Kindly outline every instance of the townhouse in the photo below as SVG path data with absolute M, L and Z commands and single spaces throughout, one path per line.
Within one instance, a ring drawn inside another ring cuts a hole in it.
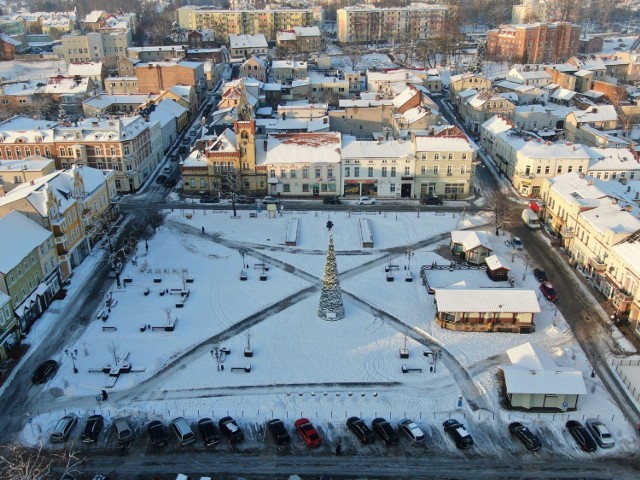
M 276 41 L 276 46 L 291 52 L 300 53 L 307 52 L 305 53 L 319 52 L 323 47 L 322 35 L 318 26 L 312 26 L 306 27 L 296 26 L 289 30 L 277 32 Z
M 0 362 L 8 359 L 12 348 L 19 342 L 19 332 L 17 328 L 17 320 L 13 314 L 13 309 L 11 303 L 11 297 L 0 290 Z
M 3 160 L 0 164 L 0 197 L 7 193 L 17 186 L 47 175 L 54 172 L 55 168 L 55 164 L 53 160 L 38 156 L 33 155 L 27 158 L 19 160 Z
M 617 126 L 618 122 L 618 115 L 613 105 L 594 105 L 580 111 L 573 111 L 568 114 L 565 122 L 566 138 L 571 141 L 597 147 L 609 146 L 607 139 L 602 137 L 603 132 L 614 130 Z
M 61 279 L 53 233 L 28 216 L 17 210 L 8 213 L 0 219 L 0 293 L 0 305 L 4 304 L 0 317 L 4 326 L 1 340 L 0 355 L 19 341 L 23 333 L 28 332 L 35 321 L 45 310 L 61 287 Z M 2 294 L 10 298 L 9 302 L 2 301 Z
M 602 293 L 607 294 L 610 302 L 614 307 L 618 317 L 625 317 L 629 320 L 631 328 L 635 335 L 640 338 L 640 232 L 637 231 L 612 247 L 608 260 L 611 265 L 603 286 Z
M 516 106 L 502 94 L 494 90 L 485 90 L 478 92 L 472 90 L 468 90 L 469 96 L 464 95 L 465 92 L 461 92 L 462 100 L 460 104 L 460 114 L 466 126 L 472 134 L 479 135 L 481 125 L 495 115 L 500 115 L 508 119 L 513 119 Z

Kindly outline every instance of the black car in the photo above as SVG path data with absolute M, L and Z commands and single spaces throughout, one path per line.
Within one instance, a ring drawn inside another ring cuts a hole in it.
M 372 422 L 372 427 L 376 434 L 380 436 L 386 445 L 393 445 L 399 443 L 399 437 L 397 433 L 393 427 L 386 419 L 382 418 L 375 418 Z
M 268 420 L 267 425 L 268 429 L 274 440 L 278 446 L 287 445 L 290 443 L 290 437 L 283 423 L 280 419 L 273 419 L 269 421 Z
M 323 203 L 326 205 L 337 205 L 341 204 L 341 199 L 337 196 L 327 196 L 323 198 Z
M 41 384 L 45 383 L 48 379 L 54 375 L 57 370 L 59 366 L 57 362 L 53 360 L 48 360 L 43 363 L 39 365 L 32 377 L 32 382 L 35 384 Z
M 198 430 L 201 436 L 205 446 L 211 446 L 215 445 L 219 443 L 219 433 L 217 428 L 215 424 L 211 418 L 204 418 L 198 421 Z
M 167 179 L 168 178 L 164 175 L 158 175 L 156 178 L 156 183 L 162 185 Z
M 569 420 L 565 425 L 567 429 L 578 445 L 583 451 L 588 452 L 592 452 L 597 449 L 597 445 L 595 441 L 591 436 L 586 428 L 579 422 L 574 420 Z
M 164 187 L 168 188 L 172 188 L 176 186 L 177 182 L 178 181 L 174 178 L 169 178 L 171 179 L 167 179 L 164 183 Z
M 540 449 L 542 445 L 540 439 L 534 434 L 525 426 L 519 422 L 514 422 L 508 425 L 510 433 L 518 438 L 524 445 L 528 450 L 532 451 L 536 451 Z
M 546 273 L 543 269 L 539 268 L 534 268 L 533 273 L 533 274 L 537 281 L 541 282 L 545 282 L 548 281 L 548 277 Z
M 374 441 L 374 437 L 373 433 L 362 419 L 358 417 L 349 417 L 346 423 L 348 428 L 356 437 L 363 444 L 369 444 Z
M 147 431 L 154 447 L 163 447 L 167 444 L 169 435 L 167 427 L 161 422 L 156 419 L 148 424 Z
M 199 199 L 200 203 L 219 203 L 220 201 L 221 200 L 217 197 L 213 196 L 204 196 Z
M 245 195 L 238 195 L 236 198 L 236 203 L 241 204 L 255 204 L 255 200 L 253 197 Z
M 231 443 L 236 443 L 240 442 L 244 439 L 244 435 L 241 429 L 236 422 L 232 417 L 227 416 L 220 419 L 219 422 L 219 427 L 221 431 L 225 434 Z
M 463 425 L 455 419 L 447 419 L 443 424 L 444 431 L 455 441 L 456 447 L 460 449 L 464 449 L 472 447 L 474 443 L 472 438 L 470 434 Z
M 183 154 L 187 153 L 188 150 L 186 146 L 182 145 L 183 146 L 180 146 L 178 150 L 178 154 Z
M 99 434 L 102 429 L 104 425 L 104 419 L 102 415 L 93 415 L 88 418 L 81 436 L 82 443 L 94 443 L 97 441 Z
M 443 205 L 443 201 L 440 197 L 433 195 L 425 195 L 427 196 L 422 196 L 420 199 L 420 204 L 425 205 Z

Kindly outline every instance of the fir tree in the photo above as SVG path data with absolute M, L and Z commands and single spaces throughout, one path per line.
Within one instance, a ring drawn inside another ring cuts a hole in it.
M 320 319 L 333 321 L 344 318 L 345 314 L 340 286 L 332 236 L 330 236 L 326 263 L 324 271 L 323 284 L 319 304 L 318 315 Z

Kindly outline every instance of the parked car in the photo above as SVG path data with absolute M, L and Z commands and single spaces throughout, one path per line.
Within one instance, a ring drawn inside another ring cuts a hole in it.
M 178 150 L 178 154 L 183 154 L 187 153 L 188 150 L 186 146 L 182 145 L 184 146 L 180 146 Z
M 597 449 L 597 445 L 595 440 L 591 436 L 585 427 L 578 421 L 570 420 L 565 425 L 567 429 L 578 445 L 583 451 L 588 452 L 592 452 Z
M 375 205 L 376 203 L 375 199 L 373 199 L 367 196 L 360 196 L 358 199 L 358 205 Z
M 372 427 L 375 432 L 384 442 L 386 446 L 397 444 L 399 440 L 398 434 L 390 423 L 386 419 L 382 418 L 375 418 L 372 422 Z
M 104 423 L 104 419 L 102 415 L 91 415 L 87 420 L 82 434 L 81 439 L 83 443 L 94 443 L 97 441 L 99 434 L 103 427 Z
M 312 448 L 319 447 L 322 443 L 321 437 L 313 425 L 308 418 L 301 418 L 296 421 L 294 425 L 296 430 L 308 448 Z
M 164 187 L 167 188 L 172 188 L 176 186 L 177 184 L 177 179 L 173 178 L 168 178 L 164 183 Z
M 278 446 L 287 445 L 290 443 L 290 437 L 286 430 L 283 422 L 279 419 L 273 419 L 269 421 L 268 420 L 267 425 L 268 429 L 274 440 Z
M 470 434 L 466 429 L 460 422 L 455 419 L 447 419 L 443 424 L 444 431 L 453 439 L 455 443 L 457 448 L 462 449 L 470 448 L 474 445 L 473 439 Z
M 539 287 L 542 293 L 546 299 L 552 302 L 557 302 L 558 298 L 557 294 L 554 288 L 550 282 L 546 281 L 547 282 L 542 282 Z
M 598 444 L 602 448 L 611 448 L 615 446 L 615 442 L 612 435 L 605 425 L 600 421 L 596 419 L 591 418 L 586 420 L 586 426 L 589 432 L 593 438 Z
M 255 200 L 253 197 L 246 195 L 238 195 L 236 198 L 236 203 L 241 204 L 255 204 Z
M 420 204 L 423 205 L 443 205 L 443 201 L 440 197 L 433 195 L 425 195 L 420 198 Z
M 77 423 L 78 419 L 77 415 L 71 413 L 62 417 L 57 423 L 50 435 L 51 441 L 55 443 L 63 443 L 67 441 L 73 429 Z
M 279 204 L 280 202 L 281 201 L 277 198 L 270 196 L 265 196 L 262 200 L 262 204 L 266 205 L 271 204 Z
M 240 442 L 244 439 L 244 433 L 232 417 L 227 416 L 220 419 L 219 422 L 219 426 L 220 430 L 224 433 L 232 444 Z
M 119 446 L 126 446 L 130 444 L 133 438 L 133 432 L 127 421 L 124 419 L 116 419 L 113 425 L 114 430 L 115 428 L 117 442 Z
M 211 418 L 204 418 L 198 421 L 198 430 L 205 446 L 211 446 L 215 445 L 219 443 L 219 433 L 217 428 L 215 424 Z
M 514 248 L 514 249 L 519 251 L 523 250 L 523 243 L 520 237 L 514 236 L 513 238 L 512 236 L 512 241 Z
M 337 196 L 327 196 L 323 198 L 323 204 L 328 205 L 337 205 L 341 204 L 341 199 Z
M 533 274 L 537 281 L 542 282 L 546 282 L 548 281 L 548 277 L 546 273 L 543 269 L 539 268 L 534 268 L 533 273 Z
M 167 427 L 161 422 L 157 420 L 154 420 L 149 423 L 147 427 L 147 431 L 154 447 L 163 447 L 167 444 L 169 435 Z
M 413 421 L 405 418 L 400 420 L 398 424 L 399 431 L 415 446 L 425 445 L 426 441 L 426 438 L 424 433 L 417 424 Z
M 179 441 L 180 445 L 185 446 L 195 442 L 196 438 L 191 428 L 186 419 L 182 417 L 178 417 L 171 421 L 170 425 L 172 430 Z
M 55 360 L 47 360 L 38 366 L 32 377 L 32 382 L 35 384 L 42 384 L 44 383 L 55 374 L 59 366 Z
M 369 444 L 374 441 L 374 437 L 373 433 L 362 419 L 358 417 L 354 416 L 347 419 L 346 423 L 348 428 L 356 437 L 363 444 Z
M 536 451 L 540 449 L 542 445 L 540 439 L 534 434 L 525 426 L 519 422 L 514 422 L 508 425 L 510 433 L 518 438 L 524 445 L 528 450 L 532 451 Z
M 217 197 L 213 196 L 207 196 L 205 197 L 201 197 L 200 199 L 200 203 L 219 203 L 220 201 L 221 200 Z
M 163 174 L 156 176 L 156 183 L 162 185 L 167 179 L 166 175 L 161 175 Z

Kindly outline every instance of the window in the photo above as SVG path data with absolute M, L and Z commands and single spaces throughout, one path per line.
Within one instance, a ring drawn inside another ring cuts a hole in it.
M 545 174 L 547 174 L 547 176 L 550 172 L 550 166 L 546 165 L 548 166 L 545 166 Z
M 448 153 L 448 160 L 453 160 L 453 153 Z
M 302 171 L 302 178 L 309 178 L 309 172 L 308 168 L 303 168 Z
M 359 168 L 360 167 L 356 166 L 354 168 L 354 177 L 358 178 L 359 176 Z
M 333 169 L 332 167 L 328 167 L 327 170 L 327 175 L 329 178 L 330 180 L 333 176 Z
M 276 173 L 275 169 L 270 169 L 269 174 L 270 178 L 276 178 Z
M 200 181 L 200 188 L 206 188 L 206 180 L 201 178 Z
M 350 167 L 346 166 L 348 167 L 345 167 L 345 177 L 350 177 Z
M 307 193 L 309 192 L 309 184 L 305 183 L 303 183 L 302 186 L 302 192 Z
M 295 179 L 297 176 L 296 170 L 294 169 L 293 168 L 290 172 L 290 177 L 291 179 Z
M 562 172 L 562 166 L 558 166 L 557 169 L 557 174 L 561 174 Z
M 387 177 L 387 168 L 389 167 L 383 166 L 381 170 L 381 176 L 383 177 Z
M 285 169 L 281 169 L 280 172 L 280 178 L 286 179 L 287 178 L 286 171 Z
M 315 177 L 316 179 L 321 178 L 321 169 L 319 168 L 315 168 Z
M 426 174 L 426 165 L 422 165 L 421 168 L 421 174 L 424 175 Z
M 435 153 L 434 156 L 434 160 L 440 160 L 440 155 L 439 153 Z
M 116 156 L 116 154 L 117 152 L 115 147 L 112 147 L 111 146 L 110 151 L 111 156 Z
M 433 166 L 433 174 L 439 174 L 439 166 L 435 165 L 437 166 Z
M 389 176 L 393 177 L 396 177 L 396 168 L 397 167 L 393 166 L 391 168 L 391 175 Z
M 459 173 L 463 174 L 466 174 L 466 165 L 462 165 L 461 168 L 461 172 Z
M 390 184 L 390 193 L 395 193 L 396 191 L 396 184 Z
M 536 173 L 539 174 L 541 173 L 541 167 L 539 164 L 536 169 Z
M 283 192 L 288 193 L 290 193 L 290 184 L 286 183 L 287 184 L 283 184 Z
M 404 175 L 406 176 L 410 175 L 410 166 L 405 166 L 404 171 Z

